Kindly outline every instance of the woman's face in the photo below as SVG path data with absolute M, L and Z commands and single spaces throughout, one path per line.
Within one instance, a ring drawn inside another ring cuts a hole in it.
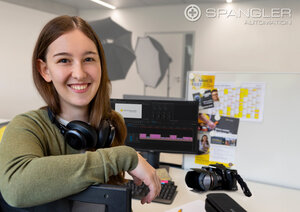
M 212 97 L 213 101 L 219 101 L 218 92 L 217 91 L 213 91 L 212 93 Z
M 74 30 L 65 34 L 64 34 L 51 43 L 48 49 L 46 57 L 46 62 L 39 60 L 41 74 L 48 83 L 52 81 L 59 95 L 62 112 L 71 108 L 69 107 L 83 108 L 87 109 L 89 104 L 95 95 L 99 87 L 101 78 L 101 69 L 100 60 L 96 46 L 93 41 L 89 39 L 86 35 L 79 30 Z

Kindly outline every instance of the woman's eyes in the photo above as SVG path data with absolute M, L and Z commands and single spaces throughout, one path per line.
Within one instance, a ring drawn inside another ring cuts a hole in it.
M 71 61 L 65 58 L 62 59 L 61 59 L 57 62 L 60 63 L 67 63 Z
M 69 63 L 71 62 L 71 60 L 66 58 L 61 58 L 63 59 L 59 59 L 58 62 L 59 63 L 64 63 L 62 64 Z M 90 62 L 97 61 L 92 57 L 86 57 L 88 58 L 84 58 L 83 61 L 84 62 Z
M 85 58 L 84 61 L 86 62 L 90 62 L 95 61 L 95 59 L 91 57 L 87 57 L 89 58 Z

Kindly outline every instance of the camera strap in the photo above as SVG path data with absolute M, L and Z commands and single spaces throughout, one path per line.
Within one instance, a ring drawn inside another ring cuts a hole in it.
M 240 175 L 236 173 L 235 175 L 234 175 L 241 187 L 244 193 L 247 197 L 251 197 L 252 195 L 252 194 L 246 183 L 245 183 Z

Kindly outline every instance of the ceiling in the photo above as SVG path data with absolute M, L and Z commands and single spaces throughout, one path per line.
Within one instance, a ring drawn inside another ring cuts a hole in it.
M 0 0 L 6 2 L 23 6 L 34 9 L 52 13 L 59 15 L 65 14 L 70 15 L 78 15 L 80 10 L 103 9 L 109 9 L 105 7 L 93 2 L 90 0 Z M 188 5 L 191 4 L 196 4 L 200 6 L 204 3 L 224 4 L 227 0 L 102 0 L 117 7 L 117 9 L 130 8 L 143 7 L 156 6 L 173 5 L 184 4 Z M 248 1 L 254 1 L 252 0 L 233 0 L 233 2 Z
M 193 4 L 209 2 L 219 3 L 223 3 L 226 1 L 224 0 L 103 0 L 103 1 L 113 5 L 120 9 L 123 8 L 141 7 L 154 6 L 170 5 L 181 4 Z M 104 7 L 89 0 L 47 0 L 53 2 L 62 4 L 76 8 L 77 10 L 92 9 L 108 9 Z

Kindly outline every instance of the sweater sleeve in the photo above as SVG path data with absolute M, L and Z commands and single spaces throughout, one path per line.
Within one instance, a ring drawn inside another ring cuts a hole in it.
M 138 160 L 135 150 L 126 146 L 120 146 L 98 150 L 94 152 L 88 151 L 84 153 L 64 155 L 47 155 L 47 150 L 52 144 L 46 142 L 41 130 L 34 122 L 29 124 L 23 123 L 19 120 L 14 120 L 7 126 L 0 145 L 0 189 L 3 196 L 7 203 L 15 207 L 30 207 L 54 201 L 79 192 L 94 184 L 104 183 L 109 180 L 109 176 L 118 174 L 121 171 L 128 171 L 133 169 L 137 166 Z

